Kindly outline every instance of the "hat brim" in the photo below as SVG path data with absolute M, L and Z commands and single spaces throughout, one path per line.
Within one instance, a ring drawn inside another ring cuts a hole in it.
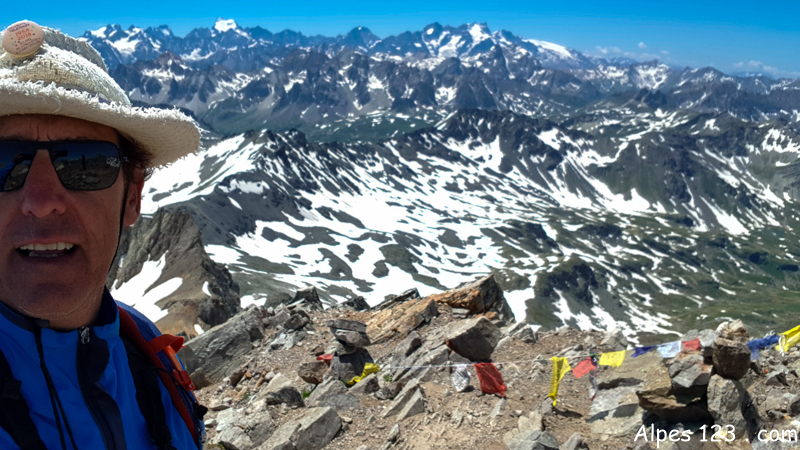
M 41 114 L 65 116 L 105 125 L 115 129 L 127 138 L 132 140 L 153 154 L 153 167 L 162 167 L 186 155 L 197 151 L 200 141 L 200 134 L 194 120 L 177 110 L 170 110 L 155 108 L 143 108 L 117 105 L 105 102 L 98 97 L 85 92 L 39 82 L 22 82 L 6 79 L 0 81 L 0 116 L 27 114 Z

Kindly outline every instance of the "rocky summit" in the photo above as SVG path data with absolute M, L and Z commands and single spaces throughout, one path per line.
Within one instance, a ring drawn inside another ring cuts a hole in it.
M 461 313 L 459 300 L 471 293 L 486 304 L 492 281 L 486 278 L 477 285 L 451 292 L 448 296 L 406 296 L 364 311 L 346 305 L 321 311 L 308 301 L 274 307 L 253 306 L 189 341 L 180 353 L 197 386 L 196 396 L 211 409 L 206 417 L 207 447 L 242 450 L 303 449 L 459 449 L 463 448 L 576 450 L 581 449 L 796 449 L 797 442 L 779 442 L 777 436 L 790 438 L 800 432 L 800 353 L 795 347 L 784 353 L 765 347 L 751 362 L 749 331 L 741 321 L 727 322 L 714 329 L 694 330 L 679 338 L 687 344 L 665 357 L 657 348 L 641 354 L 619 332 L 582 331 L 567 327 L 534 333 L 530 327 L 502 317 L 497 311 L 505 309 L 502 291 L 493 293 L 493 310 Z M 619 367 L 600 365 L 578 379 L 578 364 L 589 356 L 612 351 L 626 353 Z M 555 405 L 551 396 L 551 357 L 564 357 L 575 373 L 567 373 L 559 384 Z M 498 370 L 505 392 L 491 394 L 477 370 L 489 362 Z M 732 357 L 741 345 L 747 352 L 747 358 Z

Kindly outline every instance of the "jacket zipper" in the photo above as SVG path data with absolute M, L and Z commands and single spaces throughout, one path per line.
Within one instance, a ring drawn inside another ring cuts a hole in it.
M 81 369 L 84 356 L 91 339 L 91 332 L 89 327 L 85 326 L 78 329 L 79 335 L 79 342 L 77 354 L 77 371 L 79 384 L 83 398 L 87 406 L 94 421 L 97 425 L 99 429 L 106 449 L 113 450 L 113 440 L 109 425 L 99 408 L 95 403 L 92 396 L 89 391 L 91 387 Z

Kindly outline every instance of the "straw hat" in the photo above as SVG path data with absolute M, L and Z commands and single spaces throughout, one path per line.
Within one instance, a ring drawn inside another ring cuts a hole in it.
M 197 150 L 199 146 L 200 132 L 192 119 L 177 110 L 133 107 L 125 92 L 111 77 L 99 53 L 86 42 L 68 36 L 58 31 L 41 26 L 29 21 L 22 21 L 9 26 L 3 34 L 0 52 L 0 116 L 24 114 L 46 114 L 72 117 L 109 126 L 154 154 L 153 166 L 163 166 Z

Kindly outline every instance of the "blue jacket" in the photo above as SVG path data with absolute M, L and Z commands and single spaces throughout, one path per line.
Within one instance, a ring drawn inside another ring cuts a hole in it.
M 124 344 L 120 336 L 120 324 L 116 304 L 109 293 L 104 292 L 97 324 L 80 331 L 60 332 L 45 328 L 41 329 L 44 359 L 69 422 L 78 449 L 95 449 L 134 450 L 155 448 L 136 400 L 136 392 Z M 22 382 L 21 389 L 41 439 L 49 450 L 62 449 L 50 396 L 42 369 L 35 339 L 36 325 L 15 313 L 0 302 L 0 348 L 11 366 L 14 377 Z M 179 450 L 196 450 L 197 446 L 165 387 L 159 383 L 167 420 L 172 436 L 172 445 Z M 0 449 L 19 449 L 6 431 L 0 428 Z M 72 447 L 65 431 L 67 449 Z

